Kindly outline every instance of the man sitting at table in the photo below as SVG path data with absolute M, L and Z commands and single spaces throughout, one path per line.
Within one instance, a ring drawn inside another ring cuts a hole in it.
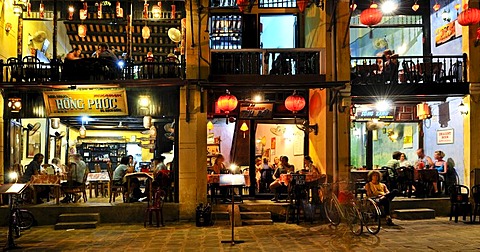
M 282 174 L 293 173 L 295 170 L 294 165 L 289 164 L 288 161 L 289 160 L 287 156 L 284 156 L 280 157 L 281 164 L 279 166 L 275 171 L 273 176 L 274 176 L 275 181 L 270 184 L 270 189 L 274 194 L 274 198 L 271 200 L 277 202 L 278 200 L 278 195 L 277 188 L 283 185 L 280 181 L 280 175 Z
M 44 155 L 40 153 L 36 153 L 32 161 L 28 164 L 23 176 L 20 180 L 21 183 L 26 183 L 30 182 L 32 176 L 41 174 L 41 165 L 43 161 L 44 157 Z M 40 204 L 44 202 L 40 199 L 48 197 L 49 191 L 50 191 L 48 186 L 38 186 L 36 189 L 38 193 L 37 192 L 37 197 L 34 202 L 38 204 Z
M 75 48 L 72 50 L 66 55 L 65 60 L 76 60 L 82 58 L 80 57 L 81 53 L 81 50 L 79 48 Z
M 434 166 L 434 164 L 432 160 L 429 156 L 425 155 L 424 150 L 423 148 L 419 148 L 416 152 L 418 157 L 418 159 L 415 163 L 415 169 L 420 169 L 429 168 Z
M 81 158 L 81 154 L 73 154 L 69 169 L 67 172 L 67 182 L 62 183 L 61 186 L 62 191 L 66 194 L 65 198 L 60 201 L 63 203 L 68 203 L 71 201 L 75 204 L 78 200 L 82 196 L 78 194 L 72 195 L 65 193 L 65 189 L 72 187 L 76 187 L 81 185 L 84 183 L 83 179 L 86 173 L 88 173 L 86 164 Z

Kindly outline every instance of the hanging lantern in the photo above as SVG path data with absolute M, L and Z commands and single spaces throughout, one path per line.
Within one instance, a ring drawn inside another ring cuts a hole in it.
M 82 125 L 79 129 L 79 134 L 80 138 L 85 138 L 86 136 L 86 130 L 85 126 Z
M 176 17 L 176 6 L 175 5 L 171 5 L 171 19 L 175 19 Z
M 42 19 L 44 18 L 44 13 L 45 15 L 44 10 L 44 4 L 42 3 L 40 3 L 39 10 L 39 18 Z
M 243 133 L 243 138 L 245 138 L 245 132 L 248 131 L 249 128 L 248 127 L 246 123 L 247 122 L 243 122 L 243 123 L 240 128 L 240 129 Z
M 148 9 L 149 3 L 148 5 L 147 1 L 145 1 L 143 10 L 142 15 L 143 13 L 143 19 L 148 19 Z
M 417 116 L 420 120 L 424 120 L 432 117 L 430 108 L 428 104 L 424 102 L 423 103 L 417 104 L 416 108 L 417 110 Z
M 248 7 L 249 3 L 249 0 L 236 0 L 236 3 L 240 11 L 240 12 L 244 12 L 245 8 Z
M 238 102 L 237 98 L 233 95 L 232 96 L 228 90 L 226 90 L 226 94 L 220 96 L 217 102 L 218 108 L 222 111 L 224 111 L 227 115 L 237 107 Z
M 461 6 L 460 3 L 456 3 L 454 6 L 455 10 L 458 11 L 459 10 Z
M 308 2 L 308 0 L 296 0 L 296 3 L 298 8 L 301 13 L 303 13 L 304 12 Z
M 16 3 L 13 7 L 13 11 L 14 15 L 19 16 L 21 16 L 23 11 L 22 8 L 22 6 L 17 4 Z
M 285 103 L 284 103 L 286 108 L 290 111 L 294 113 L 294 114 L 301 110 L 305 107 L 306 103 L 305 99 L 304 97 L 297 94 L 296 91 L 293 94 L 286 98 Z
M 356 3 L 352 3 L 354 4 L 350 5 L 351 12 L 354 12 L 356 10 L 357 6 L 357 4 Z
M 474 8 L 468 8 L 460 13 L 457 18 L 458 23 L 463 26 L 468 26 L 476 24 L 480 21 L 480 9 Z
M 74 9 L 74 8 L 71 4 L 68 8 L 68 19 L 71 20 L 73 19 Z
M 153 6 L 152 9 L 152 17 L 155 19 L 160 19 L 161 17 L 161 2 L 158 2 L 158 4 Z
M 147 28 L 146 24 L 142 29 L 142 36 L 144 40 L 146 40 L 150 38 L 150 30 L 148 26 Z
M 98 19 L 102 19 L 103 15 L 102 10 L 102 4 L 101 2 L 97 4 L 97 17 Z
M 85 20 L 87 18 L 88 12 L 88 7 L 86 2 L 84 2 L 83 5 L 83 9 L 80 9 L 79 12 L 79 16 L 80 20 Z
M 116 4 L 116 17 L 119 18 L 123 18 L 123 7 L 122 9 L 119 1 L 117 1 Z
M 148 129 L 149 128 L 153 125 L 151 125 L 152 123 L 152 117 L 150 116 L 144 116 L 143 119 L 143 127 Z
M 417 11 L 419 9 L 419 5 L 416 0 L 415 3 L 412 7 L 413 11 Z
M 86 35 L 87 29 L 86 25 L 81 24 L 80 26 L 79 24 L 77 31 L 78 29 L 78 35 L 80 38 L 84 38 Z
M 441 5 L 437 3 L 439 2 L 435 2 L 435 5 L 432 7 L 435 12 L 439 10 L 441 6 L 439 6 Z
M 365 25 L 370 26 L 376 25 L 376 24 L 380 23 L 383 17 L 383 15 L 381 11 L 379 9 L 370 7 L 370 8 L 363 10 L 360 15 L 360 22 Z
M 50 119 L 52 129 L 58 129 L 60 126 L 60 118 L 51 118 L 51 121 Z

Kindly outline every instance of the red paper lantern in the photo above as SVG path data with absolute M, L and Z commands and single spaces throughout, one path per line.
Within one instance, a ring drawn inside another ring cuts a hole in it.
M 463 11 L 459 14 L 457 19 L 459 24 L 463 26 L 468 26 L 473 25 L 479 22 L 480 22 L 480 10 L 476 8 L 469 8 Z
M 286 98 L 285 103 L 285 107 L 290 111 L 294 113 L 296 113 L 304 108 L 306 104 L 305 99 L 304 97 L 294 93 L 294 94 Z
M 298 6 L 299 11 L 303 13 L 304 12 L 308 2 L 307 0 L 296 0 L 297 8 Z
M 232 96 L 228 90 L 227 90 L 226 94 L 223 95 L 219 97 L 218 102 L 217 100 L 218 108 L 222 111 L 224 111 L 227 115 L 237 107 L 238 102 L 237 98 L 233 95 Z
M 244 12 L 245 8 L 248 7 L 249 3 L 249 0 L 236 0 L 236 3 L 238 7 L 241 12 Z
M 365 25 L 370 26 L 376 25 L 376 24 L 380 23 L 383 17 L 383 15 L 381 11 L 376 8 L 368 8 L 361 12 L 360 17 L 360 22 Z

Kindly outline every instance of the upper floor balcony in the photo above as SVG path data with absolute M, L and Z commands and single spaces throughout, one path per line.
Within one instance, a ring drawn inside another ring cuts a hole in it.
M 325 82 L 325 75 L 326 69 L 324 48 L 294 48 L 292 49 L 233 49 L 211 50 L 211 62 L 210 81 L 213 83 L 235 83 L 236 86 L 244 84 L 249 85 L 259 85 L 263 86 L 274 85 L 282 85 L 287 86 L 304 84 L 313 85 L 318 85 L 318 87 L 323 87 L 330 84 Z
M 467 71 L 465 65 L 467 61 L 467 54 L 462 55 L 422 56 L 399 56 L 395 55 L 392 57 L 351 57 L 351 93 L 353 97 L 364 98 L 379 96 L 397 97 L 400 96 L 433 96 L 442 97 L 468 94 L 469 90 L 469 84 L 467 78 Z
M 69 84 L 82 83 L 112 83 L 112 81 L 118 83 L 139 82 L 172 82 L 182 82 L 185 76 L 185 72 L 184 61 L 172 56 L 163 58 L 149 57 L 142 61 L 122 60 L 115 61 L 115 62 L 100 58 L 82 58 L 77 60 L 55 61 L 49 61 L 45 62 L 34 56 L 27 56 L 20 60 L 17 58 L 10 58 L 5 62 L 0 59 L 0 67 L 2 70 L 0 73 L 1 86 L 5 87 L 13 84 L 30 85 L 36 85 L 50 83 L 57 83 L 68 82 Z

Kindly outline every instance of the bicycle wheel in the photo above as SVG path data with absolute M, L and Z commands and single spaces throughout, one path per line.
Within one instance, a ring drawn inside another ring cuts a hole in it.
M 340 224 L 341 218 L 340 210 L 338 202 L 332 197 L 328 198 L 327 198 L 324 203 L 324 208 L 326 216 L 329 221 L 332 225 L 336 226 Z
M 362 215 L 364 224 L 368 232 L 372 234 L 376 234 L 380 231 L 381 221 L 381 212 L 378 206 L 373 199 L 368 198 L 363 202 L 362 209 Z
M 343 206 L 345 209 L 345 217 L 348 225 L 353 234 L 357 235 L 357 236 L 362 234 L 363 230 L 362 216 L 360 212 L 354 203 L 348 203 Z
M 29 211 L 25 209 L 20 209 L 13 214 L 17 215 L 17 214 L 19 215 L 14 217 L 16 217 L 17 224 L 19 228 L 23 230 L 28 229 L 33 225 L 35 219 L 34 218 L 33 214 Z

